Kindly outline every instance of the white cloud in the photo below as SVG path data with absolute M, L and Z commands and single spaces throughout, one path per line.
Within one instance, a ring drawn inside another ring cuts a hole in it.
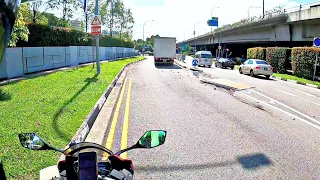
M 193 37 L 194 22 L 201 22 L 196 25 L 196 35 L 200 35 L 210 31 L 210 27 L 207 26 L 206 21 L 210 18 L 211 10 L 214 6 L 219 6 L 219 8 L 214 10 L 213 15 L 219 17 L 219 26 L 232 23 L 240 20 L 248 16 L 247 11 L 250 6 L 260 6 L 261 8 L 250 8 L 250 16 L 262 14 L 262 4 L 262 0 L 199 0 L 195 1 L 187 0 L 163 0 L 160 6 L 141 6 L 136 5 L 135 0 L 123 0 L 124 4 L 132 9 L 133 15 L 135 19 L 134 34 L 136 38 L 142 38 L 143 24 L 145 21 L 153 19 L 155 22 L 148 22 L 145 27 L 145 38 L 151 34 L 158 34 L 161 36 L 177 37 L 178 41 L 184 40 L 184 33 L 186 29 L 185 38 L 187 39 Z M 265 10 L 268 10 L 276 6 L 282 5 L 286 7 L 291 7 L 300 5 L 296 2 L 287 0 L 265 0 Z M 148 0 L 152 2 L 156 0 Z

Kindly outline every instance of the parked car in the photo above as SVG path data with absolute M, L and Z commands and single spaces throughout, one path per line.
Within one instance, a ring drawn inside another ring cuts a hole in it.
M 249 59 L 246 61 L 241 65 L 240 64 L 239 73 L 242 74 L 249 74 L 253 77 L 257 75 L 263 75 L 267 78 L 265 79 L 269 79 L 270 77 L 273 73 L 273 67 L 266 62 L 266 61 L 258 59 Z
M 228 68 L 234 69 L 235 62 L 226 58 L 220 58 L 216 60 L 215 67 L 225 68 L 230 67 Z

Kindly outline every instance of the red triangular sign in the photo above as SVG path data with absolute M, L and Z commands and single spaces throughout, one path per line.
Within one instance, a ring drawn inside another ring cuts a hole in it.
M 92 25 L 101 25 L 101 21 L 100 21 L 98 16 L 95 16 L 92 21 L 91 24 Z

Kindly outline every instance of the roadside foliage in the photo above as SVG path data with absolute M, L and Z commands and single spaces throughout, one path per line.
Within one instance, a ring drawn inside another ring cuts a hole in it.
M 315 62 L 317 53 L 319 53 L 320 51 L 320 49 L 319 48 L 307 47 L 294 47 L 296 48 L 292 48 L 292 67 L 294 74 L 300 77 L 304 77 L 305 78 L 310 79 L 313 77 L 314 67 Z
M 308 79 L 312 79 L 314 71 L 314 66 L 316 58 L 316 54 L 320 52 L 320 48 L 308 47 L 296 47 L 292 48 L 282 47 L 268 47 L 266 48 L 259 47 L 255 48 L 247 48 L 247 59 L 262 59 L 267 61 L 275 69 L 274 72 L 283 74 L 287 73 L 287 70 L 292 70 L 293 74 L 299 77 L 302 77 Z
M 91 34 L 76 30 L 68 28 L 64 28 L 50 27 L 45 25 L 35 24 L 28 24 L 29 33 L 28 41 L 19 40 L 17 43 L 17 47 L 30 47 L 53 46 L 88 46 L 92 45 Z M 132 42 L 123 40 L 118 38 L 114 38 L 103 34 L 100 38 L 100 46 L 105 47 L 128 47 L 132 48 L 134 46 Z
M 282 47 L 267 47 L 266 50 L 266 60 L 271 66 L 275 68 L 275 72 L 284 73 L 286 73 L 286 71 L 288 68 L 292 69 L 286 64 L 290 63 L 287 61 L 289 57 L 291 49 L 290 48 Z
M 261 59 L 265 60 L 265 48 L 259 47 L 255 47 L 257 48 L 251 48 L 247 49 L 247 59 Z

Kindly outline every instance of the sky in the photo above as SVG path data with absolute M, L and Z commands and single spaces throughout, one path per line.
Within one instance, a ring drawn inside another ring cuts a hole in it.
M 219 18 L 219 26 L 234 23 L 244 18 L 248 17 L 248 10 L 250 6 L 255 6 L 258 8 L 250 8 L 250 16 L 253 16 L 262 14 L 262 0 L 195 0 L 197 1 L 189 0 L 123 0 L 124 5 L 131 8 L 135 22 L 133 30 L 133 35 L 134 39 L 142 39 L 143 35 L 143 23 L 149 20 L 153 20 L 155 21 L 150 21 L 145 24 L 144 33 L 145 38 L 154 35 L 158 34 L 165 37 L 177 37 L 178 42 L 193 37 L 193 31 L 195 26 L 196 35 L 201 35 L 211 31 L 211 27 L 206 24 L 207 20 L 211 17 L 211 10 L 212 12 L 212 16 Z M 316 2 L 316 0 L 265 0 L 265 11 L 269 10 L 277 6 L 281 5 L 287 8 L 299 6 L 301 4 Z M 218 8 L 212 9 L 215 7 L 220 7 Z

